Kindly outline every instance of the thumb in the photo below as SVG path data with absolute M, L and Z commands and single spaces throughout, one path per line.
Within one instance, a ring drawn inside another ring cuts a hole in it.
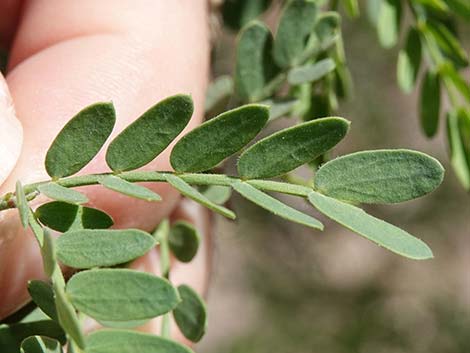
M 0 185 L 5 180 L 12 170 L 16 163 L 20 154 L 23 138 L 23 131 L 20 123 L 16 118 L 11 97 L 5 81 L 2 75 L 0 73 Z

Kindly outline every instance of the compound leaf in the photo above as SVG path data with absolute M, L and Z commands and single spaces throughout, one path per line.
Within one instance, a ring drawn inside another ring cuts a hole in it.
M 66 288 L 67 295 L 76 308 L 95 319 L 107 321 L 120 321 L 149 319 L 166 313 L 175 308 L 180 300 L 178 293 L 167 280 L 142 272 L 125 269 L 98 269 L 80 272 L 74 275 L 68 282 Z
M 186 285 L 179 285 L 178 290 L 182 300 L 174 310 L 173 312 L 174 318 L 178 326 L 185 337 L 193 342 L 198 342 L 203 336 L 206 330 L 207 324 L 207 317 L 206 308 L 203 300 L 193 289 Z
M 56 321 L 58 320 L 57 315 L 54 299 L 54 293 L 52 287 L 49 283 L 43 281 L 37 280 L 32 280 L 28 282 L 28 291 L 32 299 L 37 306 L 48 316 L 52 319 Z
M 62 353 L 62 347 L 60 342 L 54 339 L 48 337 L 35 335 L 37 336 L 31 336 L 27 338 L 22 342 L 21 347 L 21 353 Z
M 409 93 L 414 89 L 421 62 L 422 51 L 421 50 L 421 41 L 419 31 L 415 28 L 411 28 L 408 32 L 404 48 L 400 50 L 397 66 L 397 79 L 400 87 L 405 93 Z
M 326 58 L 317 62 L 313 64 L 308 64 L 304 66 L 295 67 L 289 71 L 288 76 L 288 82 L 292 85 L 299 85 L 304 83 L 313 82 L 318 80 L 322 78 L 335 69 L 336 65 L 334 61 L 330 58 Z
M 420 119 L 422 128 L 427 137 L 433 137 L 437 133 L 439 122 L 441 96 L 440 89 L 440 80 L 438 74 L 428 71 L 427 71 L 423 79 L 420 101 Z
M 331 197 L 352 202 L 375 203 L 397 203 L 417 198 L 433 191 L 441 184 L 444 174 L 444 170 L 441 164 L 435 159 L 425 154 L 415 151 L 399 149 L 395 150 L 381 150 L 357 152 L 337 158 L 324 164 L 317 172 L 315 178 L 315 188 L 320 192 Z
M 80 269 L 104 266 L 113 266 L 133 260 L 143 255 L 156 245 L 155 239 L 147 233 L 136 229 L 116 230 L 105 230 L 90 229 L 86 230 L 78 230 L 67 232 L 58 238 L 56 242 L 57 246 L 57 258 L 64 264 L 71 267 Z
M 234 190 L 250 201 L 267 210 L 278 216 L 293 222 L 301 224 L 314 229 L 323 230 L 323 224 L 314 218 L 299 211 L 287 205 L 263 192 L 246 182 L 237 181 L 232 185 Z
M 79 204 L 88 202 L 88 198 L 81 193 L 75 190 L 68 188 L 62 186 L 53 182 L 49 182 L 51 183 L 42 184 L 38 186 L 38 190 L 43 194 L 48 197 L 54 200 L 75 204 Z
M 194 257 L 197 253 L 199 245 L 200 240 L 200 236 L 194 226 L 184 221 L 177 221 L 171 226 L 168 240 L 170 249 L 171 251 L 178 260 L 182 262 L 190 262 Z
M 186 95 L 175 95 L 161 101 L 147 111 L 119 134 L 110 144 L 106 153 L 106 161 L 109 167 L 115 171 L 121 171 L 134 170 L 147 164 L 155 158 L 178 136 L 188 123 L 193 113 L 193 103 L 191 97 Z
M 69 176 L 78 172 L 92 160 L 101 148 L 111 133 L 115 123 L 115 111 L 112 103 L 97 103 L 83 109 L 67 123 L 54 140 L 47 153 L 45 161 L 46 172 L 53 178 L 59 178 Z
M 267 137 L 261 140 L 246 150 L 240 157 L 238 164 L 238 172 L 241 177 L 249 179 L 273 177 L 284 174 L 314 159 L 332 148 L 343 139 L 347 132 L 349 127 L 349 122 L 342 118 L 331 117 L 329 118 L 318 119 L 304 123 L 282 130 Z
M 116 176 L 111 175 L 107 175 L 102 177 L 98 180 L 100 184 L 109 189 L 120 193 L 125 195 L 144 200 L 149 201 L 160 201 L 161 197 L 157 194 L 151 190 L 143 186 L 137 184 L 131 183 Z
M 311 192 L 308 196 L 309 201 L 321 212 L 333 220 L 358 234 L 399 255 L 413 259 L 428 259 L 433 257 L 432 251 L 424 242 L 399 228 L 374 217 L 368 214 L 361 209 L 357 207 L 323 195 L 316 192 Z
M 276 62 L 280 67 L 286 68 L 299 64 L 306 47 L 306 42 L 314 27 L 317 8 L 314 1 L 304 0 L 290 0 L 282 12 L 274 42 L 273 55 Z
M 122 330 L 109 330 L 105 329 L 91 333 L 87 339 L 87 348 L 86 353 L 127 353 L 131 352 L 148 353 L 193 353 L 190 349 L 176 342 L 154 335 L 142 333 L 134 331 Z
M 71 204 L 59 201 L 54 201 L 42 205 L 36 209 L 35 214 L 41 223 L 54 230 L 61 232 L 65 232 L 71 229 L 88 229 L 92 228 L 97 229 L 104 229 L 108 228 L 114 224 L 112 218 L 101 210 L 78 205 Z
M 228 111 L 204 123 L 187 134 L 174 146 L 170 158 L 171 165 L 178 172 L 198 172 L 208 170 L 214 167 L 228 157 L 237 152 L 241 149 L 257 135 L 265 125 L 269 117 L 269 111 L 266 106 L 252 104 L 243 106 L 239 108 Z
M 265 86 L 275 77 L 279 70 L 271 58 L 272 46 L 272 36 L 270 31 L 262 22 L 253 22 L 243 29 L 238 40 L 236 56 L 236 62 L 235 85 L 238 96 L 244 100 L 249 102 L 258 101 L 263 94 Z
M 168 174 L 166 178 L 169 184 L 176 188 L 181 194 L 189 198 L 222 215 L 228 218 L 232 219 L 236 218 L 235 214 L 230 210 L 213 202 L 194 188 L 192 187 L 179 177 L 174 175 Z

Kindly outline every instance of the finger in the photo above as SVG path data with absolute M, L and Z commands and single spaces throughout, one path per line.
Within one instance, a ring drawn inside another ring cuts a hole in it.
M 179 93 L 190 93 L 195 101 L 195 113 L 188 129 L 201 121 L 208 62 L 208 47 L 206 19 L 206 1 L 104 0 L 100 1 L 88 0 L 37 0 L 26 3 L 10 59 L 10 71 L 7 78 L 18 115 L 24 130 L 24 146 L 17 165 L 0 190 L 2 193 L 14 189 L 14 183 L 18 179 L 25 183 L 47 178 L 43 164 L 45 154 L 52 140 L 68 119 L 85 106 L 98 101 L 114 101 L 117 113 L 117 122 L 114 135 L 156 102 L 167 96 Z M 167 201 L 160 203 L 149 203 L 125 197 L 99 187 L 86 187 L 92 205 L 103 209 L 112 215 L 117 227 L 136 227 L 150 231 L 159 220 L 169 214 L 177 202 L 177 193 L 164 183 L 153 187 Z M 0 275 L 0 316 L 14 309 L 27 298 L 26 283 L 28 278 L 41 276 L 37 254 L 26 258 L 9 258 L 7 263 L 0 257 L 0 267 L 6 272 L 14 271 L 18 285 L 11 286 L 6 275 Z M 0 227 L 1 253 L 17 254 L 29 246 L 19 224 L 5 220 L 12 213 L 6 213 Z M 103 150 L 83 173 L 106 171 Z M 167 150 L 147 167 L 154 169 L 169 169 Z M 9 241 L 5 241 L 4 234 L 9 234 Z
M 12 100 L 6 83 L 0 72 L 0 186 L 10 173 L 15 165 L 20 154 L 23 138 L 23 134 L 20 122 L 16 118 Z

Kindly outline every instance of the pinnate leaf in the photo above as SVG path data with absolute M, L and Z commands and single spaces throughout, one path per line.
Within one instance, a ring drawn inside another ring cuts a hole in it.
M 28 282 L 28 291 L 32 299 L 37 306 L 48 316 L 52 319 L 56 321 L 58 320 L 57 315 L 54 299 L 54 293 L 52 287 L 49 283 L 43 281 L 37 280 L 33 280 Z
M 69 121 L 59 133 L 48 150 L 45 161 L 46 172 L 53 178 L 60 178 L 75 174 L 88 164 L 99 151 L 111 133 L 115 123 L 115 112 L 112 103 L 97 103 L 83 109 L 74 117 Z
M 187 347 L 173 341 L 154 335 L 142 333 L 134 331 L 120 330 L 109 330 L 105 329 L 94 332 L 89 335 L 87 339 L 87 348 L 86 353 L 127 353 L 131 352 L 146 353 L 192 353 L 192 351 Z
M 315 2 L 310 0 L 290 0 L 285 7 L 282 13 L 274 42 L 273 56 L 279 66 L 285 68 L 299 64 L 305 49 L 307 40 L 314 27 L 317 10 Z
M 54 201 L 42 205 L 36 209 L 35 214 L 41 223 L 54 230 L 61 232 L 65 232 L 71 229 L 88 229 L 92 228 L 97 229 L 106 229 L 113 225 L 113 221 L 111 217 L 102 211 L 97 209 L 67 203 L 58 201 Z
M 181 139 L 174 147 L 171 154 L 170 161 L 173 168 L 178 172 L 198 172 L 208 170 L 216 166 L 226 158 L 237 152 L 252 140 L 261 130 L 265 125 L 269 117 L 269 111 L 265 106 L 252 104 L 243 106 L 226 112 L 204 123 L 190 132 Z
M 115 171 L 121 171 L 134 170 L 147 164 L 155 158 L 178 136 L 188 123 L 193 113 L 193 103 L 191 97 L 186 95 L 175 95 L 161 101 L 147 111 L 118 135 L 110 144 L 106 153 L 106 161 L 109 167 Z
M 66 288 L 67 295 L 76 308 L 95 319 L 107 321 L 122 321 L 146 319 L 152 318 L 168 312 L 176 307 L 180 300 L 178 293 L 167 280 L 142 272 L 125 269 L 99 269 L 85 271 L 75 274 L 68 282 Z
M 168 240 L 170 249 L 177 259 L 182 262 L 189 262 L 193 259 L 196 254 L 198 250 L 200 240 L 200 236 L 196 229 L 192 225 L 187 222 L 183 221 L 176 221 L 171 227 Z
M 38 190 L 43 194 L 48 197 L 54 200 L 75 204 L 79 204 L 88 202 L 88 198 L 81 193 L 75 190 L 68 188 L 62 186 L 53 182 L 49 182 L 51 183 L 42 184 L 38 186 Z
M 342 118 L 323 118 L 304 123 L 282 130 L 267 137 L 258 142 L 246 150 L 240 157 L 238 164 L 238 172 L 241 177 L 249 179 L 273 177 L 284 174 L 314 159 L 332 148 L 343 139 L 347 132 L 349 127 L 349 122 Z
M 206 308 L 203 300 L 193 289 L 186 285 L 179 285 L 178 290 L 182 300 L 178 305 L 173 312 L 174 318 L 179 328 L 185 337 L 193 342 L 198 342 L 203 336 L 206 330 L 207 324 L 207 317 Z
M 321 212 L 333 220 L 358 234 L 399 255 L 413 259 L 428 259 L 433 257 L 432 251 L 424 242 L 399 228 L 374 217 L 368 214 L 361 209 L 354 206 L 315 192 L 311 192 L 308 196 L 309 201 Z
M 156 245 L 155 239 L 147 233 L 136 229 L 114 230 L 87 229 L 71 231 L 65 233 L 57 239 L 57 258 L 64 264 L 71 267 L 80 269 L 107 266 L 113 266 L 133 260 L 143 255 Z
M 128 182 L 119 177 L 111 175 L 107 175 L 100 178 L 99 181 L 100 184 L 109 189 L 120 193 L 125 195 L 144 200 L 149 201 L 160 201 L 161 197 L 157 194 L 151 190 L 143 186 Z
M 314 229 L 323 230 L 323 224 L 314 218 L 299 211 L 287 205 L 263 192 L 246 182 L 237 181 L 232 185 L 234 190 L 250 201 L 267 210 L 278 216 L 293 222 L 301 224 Z
M 236 218 L 235 214 L 230 210 L 213 202 L 209 199 L 176 175 L 168 174 L 166 178 L 169 184 L 170 184 L 175 188 L 183 195 L 189 198 L 222 215 L 228 218 L 232 219 Z
M 21 347 L 21 353 L 62 353 L 62 347 L 60 342 L 54 339 L 47 337 L 43 336 L 39 336 L 31 336 L 27 338 L 22 342 Z
M 415 151 L 398 149 L 396 150 L 381 150 L 357 152 L 337 158 L 324 164 L 317 172 L 315 178 L 315 188 L 320 192 L 331 197 L 352 202 L 373 203 L 397 203 L 417 198 L 429 193 L 436 189 L 442 182 L 444 175 L 444 170 L 441 164 L 435 159 L 425 154 Z

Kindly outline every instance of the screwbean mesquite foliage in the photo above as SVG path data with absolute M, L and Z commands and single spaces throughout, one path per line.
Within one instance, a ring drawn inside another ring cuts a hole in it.
M 32 280 L 27 288 L 43 319 L 30 323 L 14 323 L 21 334 L 7 339 L 6 352 L 61 352 L 63 343 L 67 342 L 69 351 L 82 353 L 157 352 L 189 353 L 191 349 L 173 341 L 169 336 L 169 320 L 173 317 L 182 334 L 190 341 L 198 342 L 207 329 L 207 314 L 203 299 L 187 285 L 175 286 L 170 280 L 170 255 L 183 262 L 190 262 L 197 254 L 201 236 L 196 229 L 180 219 L 171 224 L 165 219 L 152 235 L 136 229 L 110 230 L 114 220 L 103 211 L 86 206 L 88 198 L 74 188 L 97 185 L 146 202 L 159 202 L 161 197 L 148 188 L 149 183 L 168 183 L 183 195 L 231 220 L 237 215 L 224 204 L 233 192 L 284 219 L 312 228 L 312 232 L 324 230 L 323 222 L 306 209 L 299 210 L 278 199 L 279 193 L 304 199 L 306 205 L 355 233 L 398 255 L 415 260 L 431 259 L 434 255 L 424 241 L 395 226 L 368 214 L 359 207 L 361 203 L 393 204 L 422 197 L 434 191 L 444 179 L 444 169 L 437 160 L 423 153 L 404 149 L 371 150 L 348 154 L 328 161 L 328 153 L 345 138 L 350 127 L 350 121 L 335 115 L 340 100 L 347 98 L 352 85 L 342 44 L 340 15 L 333 11 L 326 11 L 311 0 L 288 0 L 281 14 L 277 31 L 273 34 L 260 20 L 250 21 L 265 9 L 270 1 L 241 1 L 237 10 L 242 18 L 228 20 L 232 28 L 244 26 L 238 38 L 234 79 L 228 76 L 220 77 L 209 90 L 205 108 L 208 120 L 197 128 L 182 135 L 193 113 L 193 102 L 189 95 L 179 94 L 160 101 L 111 140 L 105 153 L 110 172 L 76 176 L 102 149 L 114 129 L 115 111 L 111 103 L 97 103 L 83 109 L 63 127 L 47 153 L 44 164 L 51 179 L 23 186 L 19 181 L 15 191 L 0 198 L 0 211 L 17 207 L 22 225 L 30 228 L 37 239 L 43 258 L 47 282 Z M 452 143 L 453 165 L 465 179 L 470 148 L 461 141 L 469 136 L 470 121 L 465 111 L 449 114 L 448 132 Z M 456 70 L 467 63 L 466 57 L 448 30 L 439 26 L 428 32 L 440 40 L 443 55 L 455 65 L 445 68 L 451 73 L 445 81 L 463 89 Z M 400 57 L 399 83 L 407 92 L 416 85 L 420 53 L 411 52 L 413 45 L 409 44 Z M 159 246 L 162 274 L 158 276 L 127 269 L 126 265 L 151 250 Z M 164 151 L 172 142 L 176 142 L 170 153 L 170 161 L 174 171 L 140 170 Z M 257 141 L 262 130 L 274 120 L 283 116 L 299 118 L 294 125 L 268 135 Z M 160 315 L 163 319 L 161 335 L 141 334 L 130 329 Z M 389 1 L 378 14 L 397 31 L 401 9 L 394 7 L 398 1 Z M 107 328 L 85 335 L 81 318 L 89 316 Z M 434 132 L 436 112 L 426 108 L 423 112 L 427 133 Z M 313 171 L 311 179 L 298 181 L 293 171 L 304 165 Z M 226 175 L 221 167 L 234 156 L 238 157 L 235 175 Z M 407 37 L 409 43 L 422 42 L 424 27 L 418 27 Z M 385 33 L 382 27 L 381 42 L 388 47 L 395 43 L 397 35 Z M 61 264 L 80 270 L 66 281 L 60 269 Z M 33 209 L 29 202 L 41 194 L 51 200 Z M 349 15 L 357 16 L 359 10 L 356 1 L 345 1 Z M 59 232 L 59 238 L 50 236 L 50 229 Z M 9 333 L 0 327 L 0 339 Z

